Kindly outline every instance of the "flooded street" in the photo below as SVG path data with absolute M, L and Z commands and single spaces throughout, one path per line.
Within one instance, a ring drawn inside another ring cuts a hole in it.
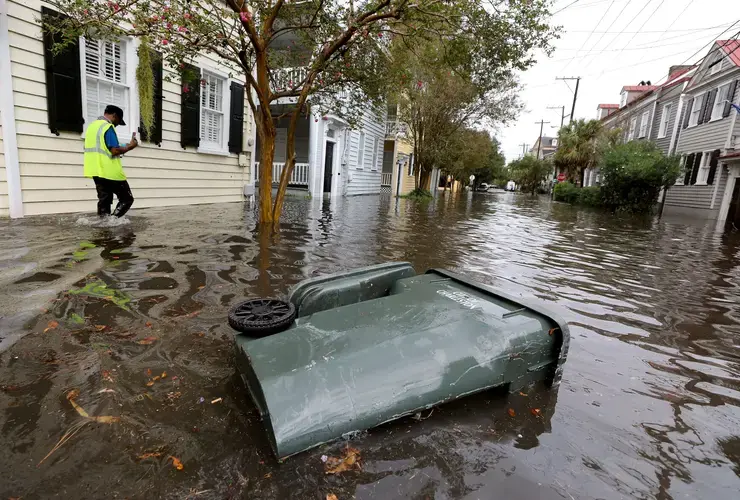
M 254 207 L 232 204 L 134 210 L 129 225 L 98 229 L 78 223 L 77 214 L 0 222 L 0 331 L 0 498 L 270 498 L 323 499 L 332 492 L 340 499 L 492 499 L 735 498 L 740 490 L 740 236 L 717 234 L 713 224 L 682 225 L 679 221 L 617 217 L 521 195 L 500 192 L 437 200 L 427 205 L 375 197 L 342 198 L 333 207 L 318 200 L 288 199 L 279 235 L 256 233 Z M 419 273 L 436 266 L 455 270 L 519 296 L 543 300 L 570 323 L 572 339 L 561 385 L 555 389 L 535 388 L 525 394 L 482 394 L 435 409 L 428 417 L 400 419 L 353 439 L 350 445 L 360 450 L 363 470 L 325 476 L 321 455 L 339 456 L 346 443 L 340 442 L 297 455 L 280 464 L 273 458 L 257 413 L 234 371 L 232 332 L 226 321 L 227 308 L 244 297 L 279 295 L 304 278 L 387 261 L 410 261 Z M 80 414 L 115 417 L 98 421 Z

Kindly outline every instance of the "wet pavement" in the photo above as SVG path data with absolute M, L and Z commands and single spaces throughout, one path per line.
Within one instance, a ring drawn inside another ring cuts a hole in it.
M 740 476 L 740 236 L 717 233 L 713 224 L 613 216 L 499 191 L 423 204 L 372 197 L 349 198 L 329 207 L 316 200 L 288 199 L 282 230 L 276 235 L 255 231 L 255 210 L 238 204 L 135 210 L 128 225 L 111 228 L 88 227 L 72 215 L 0 222 L 0 484 L 0 498 L 270 498 L 323 499 L 332 492 L 339 499 L 425 499 L 738 498 Z M 361 452 L 361 470 L 326 476 L 321 455 L 340 456 L 346 443 L 333 443 L 277 463 L 271 454 L 257 414 L 235 374 L 226 310 L 243 297 L 278 295 L 305 277 L 393 260 L 409 260 L 419 272 L 431 267 L 446 267 L 518 295 L 548 302 L 571 324 L 572 345 L 560 387 L 534 387 L 525 394 L 482 394 L 437 408 L 429 415 L 403 419 L 352 439 L 350 445 Z

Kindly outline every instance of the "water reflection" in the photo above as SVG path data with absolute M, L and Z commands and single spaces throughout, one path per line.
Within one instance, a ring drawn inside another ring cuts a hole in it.
M 333 492 L 340 498 L 732 498 L 740 486 L 740 357 L 737 347 L 740 330 L 740 235 L 716 233 L 715 226 L 651 218 L 616 217 L 510 193 L 446 196 L 425 204 L 371 197 L 334 200 L 288 200 L 280 233 L 255 230 L 254 206 L 219 205 L 138 211 L 129 226 L 104 229 L 77 226 L 72 216 L 2 222 L 0 249 L 0 443 L 4 450 L 0 466 L 10 473 L 0 485 L 0 495 L 29 498 L 62 494 L 98 498 L 116 494 L 129 497 L 268 498 L 315 498 Z M 363 454 L 363 472 L 325 477 L 320 455 L 341 453 L 341 443 L 296 456 L 279 466 L 271 456 L 260 422 L 231 364 L 232 334 L 225 322 L 225 309 L 243 297 L 279 295 L 305 277 L 392 260 L 410 260 L 419 272 L 435 266 L 456 270 L 517 295 L 550 302 L 573 327 L 571 348 L 560 389 L 534 388 L 521 395 L 483 394 L 374 430 L 353 443 Z M 86 426 L 37 469 L 36 465 L 79 417 L 65 397 L 72 388 L 81 391 L 77 401 L 92 415 L 121 415 L 121 424 Z M 170 456 L 178 457 L 186 467 L 181 472 L 173 468 Z

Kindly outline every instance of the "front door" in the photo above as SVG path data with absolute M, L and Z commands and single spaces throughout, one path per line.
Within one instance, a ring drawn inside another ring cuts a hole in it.
M 324 184 L 323 193 L 331 193 L 332 179 L 333 170 L 333 166 L 334 142 L 326 142 L 326 149 L 324 171 Z
M 734 187 L 725 225 L 730 228 L 740 229 L 740 178 L 734 178 Z

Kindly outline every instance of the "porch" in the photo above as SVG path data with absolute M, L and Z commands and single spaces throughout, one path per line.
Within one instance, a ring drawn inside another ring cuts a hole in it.
M 297 188 L 309 189 L 311 181 L 310 146 L 311 126 L 310 113 L 299 118 L 295 134 L 295 144 L 296 162 L 288 186 Z M 278 186 L 287 158 L 287 134 L 290 117 L 293 107 L 288 105 L 275 105 L 270 107 L 273 115 L 279 117 L 276 121 L 277 131 L 275 139 L 275 149 L 272 167 L 272 186 Z M 261 165 L 259 161 L 255 161 L 253 175 L 255 185 L 259 185 Z M 261 158 L 261 141 L 257 135 L 255 149 L 255 159 Z

